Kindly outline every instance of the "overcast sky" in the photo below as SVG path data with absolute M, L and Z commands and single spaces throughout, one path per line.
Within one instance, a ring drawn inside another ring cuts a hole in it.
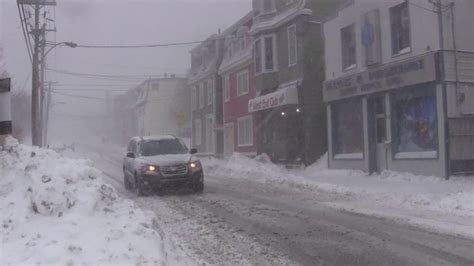
M 120 0 L 57 0 L 57 7 L 48 15 L 56 20 L 57 34 L 49 33 L 48 39 L 53 42 L 70 41 L 87 45 L 133 45 L 183 42 L 203 40 L 212 34 L 231 25 L 251 10 L 251 0 L 151 0 L 147 1 L 133 0 L 126 1 Z M 89 85 L 100 85 L 96 88 L 127 89 L 138 84 L 140 79 L 166 73 L 184 75 L 190 66 L 189 50 L 194 46 L 186 46 L 138 49 L 90 49 L 61 47 L 48 55 L 48 68 L 72 72 L 111 75 L 138 76 L 137 81 L 109 80 L 92 79 L 49 72 L 47 78 L 58 83 L 56 89 L 65 89 L 64 93 L 105 97 L 105 92 L 78 92 L 69 90 L 90 89 Z M 15 90 L 24 89 L 31 90 L 31 66 L 29 61 L 16 4 L 16 0 L 0 0 L 0 41 L 4 47 L 8 70 L 12 78 Z M 54 102 L 67 102 L 67 105 L 55 107 L 55 113 L 58 117 L 70 115 L 95 115 L 103 104 L 98 101 L 55 95 Z
M 223 30 L 251 10 L 251 0 L 155 0 L 151 1 L 84 0 L 80 1 L 62 0 L 57 0 L 56 14 L 49 15 L 56 18 L 57 34 L 49 33 L 49 41 L 71 41 L 81 44 L 116 45 L 166 43 L 201 40 L 218 31 L 219 27 Z M 49 58 L 49 67 L 66 71 L 121 75 L 154 75 L 166 73 L 185 74 L 190 65 L 189 52 L 192 46 L 182 46 L 178 47 L 116 50 L 112 49 L 102 49 L 98 50 L 61 48 L 52 53 Z M 3 11 L 1 15 L 2 35 L 9 71 L 17 83 L 27 78 L 30 67 L 15 0 L 1 0 Z M 71 80 L 51 73 L 52 79 L 59 82 L 76 83 L 91 83 L 91 80 L 81 79 Z

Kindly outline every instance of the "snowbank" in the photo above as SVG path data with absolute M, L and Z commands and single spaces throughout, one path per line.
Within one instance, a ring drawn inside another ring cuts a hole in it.
M 267 184 L 285 186 L 305 191 L 315 192 L 322 191 L 335 195 L 332 199 L 320 203 L 330 206 L 350 211 L 386 217 L 399 218 L 416 225 L 426 226 L 446 232 L 474 237 L 474 177 L 454 177 L 449 180 L 436 177 L 418 176 L 407 173 L 399 173 L 387 171 L 377 175 L 369 175 L 361 171 L 347 170 L 332 170 L 327 168 L 327 155 L 311 166 L 302 170 L 290 170 L 272 163 L 264 157 L 251 159 L 239 154 L 235 154 L 227 160 L 211 159 L 204 159 L 206 173 L 217 178 L 226 177 L 251 180 Z
M 101 173 L 93 167 L 91 161 L 68 159 L 53 151 L 20 145 L 11 141 L 7 151 L 0 151 L 0 221 L 2 229 L 1 235 L 0 264 L 58 264 L 62 265 L 83 264 L 166 264 L 166 255 L 163 248 L 162 234 L 157 231 L 152 214 L 141 211 L 131 201 L 120 199 L 112 187 L 102 181 Z

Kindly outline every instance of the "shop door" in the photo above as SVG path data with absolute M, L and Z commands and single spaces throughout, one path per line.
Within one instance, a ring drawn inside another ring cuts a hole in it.
M 371 111 L 372 117 L 372 126 L 373 137 L 372 141 L 375 148 L 371 150 L 375 153 L 373 157 L 374 161 L 374 167 L 376 172 L 380 172 L 387 169 L 387 156 L 388 154 L 386 140 L 387 142 L 386 122 L 386 118 L 385 97 L 381 96 L 369 100 L 369 106 Z
M 231 124 L 227 124 L 225 127 L 225 139 L 224 143 L 225 149 L 225 156 L 232 156 L 235 150 L 235 136 L 234 125 L 233 123 Z

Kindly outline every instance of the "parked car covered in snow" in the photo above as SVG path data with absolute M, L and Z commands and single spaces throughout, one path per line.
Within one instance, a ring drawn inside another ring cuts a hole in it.
M 173 136 L 155 136 L 151 137 L 135 137 L 130 140 L 127 150 L 123 165 L 124 177 L 124 185 L 127 190 L 135 189 L 139 195 L 147 195 L 154 191 L 163 192 L 166 188 L 173 187 L 188 187 L 192 189 L 196 192 L 202 192 L 204 187 L 204 175 L 201 163 L 194 155 L 198 151 L 194 149 L 189 150 L 181 139 Z

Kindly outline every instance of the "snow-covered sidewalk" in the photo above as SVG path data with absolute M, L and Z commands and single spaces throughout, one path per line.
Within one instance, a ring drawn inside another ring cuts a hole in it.
M 100 171 L 94 168 L 91 161 L 66 158 L 51 150 L 42 149 L 19 145 L 10 138 L 8 151 L 0 151 L 0 212 L 1 234 L 0 265 L 19 264 L 55 264 L 62 265 L 85 264 L 129 264 L 162 265 L 173 264 L 171 255 L 166 253 L 162 234 L 154 222 L 153 214 L 139 210 L 132 201 L 121 199 L 110 185 L 103 182 Z
M 206 174 L 219 178 L 228 178 L 247 179 L 271 185 L 284 186 L 312 192 L 316 195 L 320 191 L 328 192 L 334 195 L 331 199 L 320 203 L 329 206 L 354 212 L 399 219 L 418 226 L 427 227 L 447 233 L 458 234 L 474 239 L 474 177 L 454 177 L 449 180 L 436 177 L 418 176 L 406 173 L 384 172 L 379 175 L 368 175 L 362 171 L 342 170 L 331 170 L 327 168 L 327 157 L 323 157 L 315 164 L 305 169 L 297 170 L 289 170 L 271 163 L 263 155 L 253 160 L 237 153 L 228 160 L 211 159 L 204 159 L 204 163 Z

